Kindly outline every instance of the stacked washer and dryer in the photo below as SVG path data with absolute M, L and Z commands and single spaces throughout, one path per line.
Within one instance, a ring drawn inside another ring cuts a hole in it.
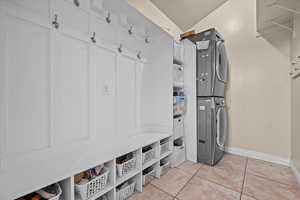
M 189 37 L 188 39 L 196 45 L 196 53 L 197 93 L 197 161 L 203 163 L 213 166 L 221 160 L 224 154 L 224 150 L 228 131 L 228 119 L 227 108 L 225 98 L 226 92 L 226 88 L 228 81 L 228 61 L 224 41 L 219 33 L 214 29 L 211 29 Z

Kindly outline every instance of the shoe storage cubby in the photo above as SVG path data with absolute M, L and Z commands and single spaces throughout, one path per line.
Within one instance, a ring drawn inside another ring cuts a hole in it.
M 174 148 L 173 146 L 172 163 L 172 167 L 176 167 L 183 163 L 185 161 L 186 157 L 185 144 L 184 139 L 182 136 L 181 138 L 175 139 L 173 143 Z
M 167 138 L 160 140 L 160 154 L 161 158 L 165 158 L 164 157 L 169 155 L 172 151 L 172 145 L 171 138 Z
M 87 200 L 92 198 L 95 199 L 100 196 L 107 192 L 107 190 L 109 190 L 113 188 L 114 178 L 114 162 L 112 159 L 111 161 L 101 164 L 89 169 L 79 173 L 74 176 L 75 195 L 75 199 L 78 200 Z
M 98 198 L 95 200 L 114 200 L 114 190 L 111 190 L 106 193 L 102 195 Z
M 150 145 L 146 146 L 142 148 L 142 162 L 143 170 L 158 161 L 159 157 L 159 148 L 160 146 L 158 142 L 157 142 Z
M 121 183 L 117 185 L 116 190 L 116 200 L 125 200 L 132 196 L 135 192 L 141 192 L 142 190 L 141 178 L 141 174 L 140 173 L 131 178 L 126 180 Z
M 71 197 L 70 183 L 70 179 L 68 178 L 59 182 L 53 183 L 49 185 L 35 191 L 16 199 L 17 200 L 42 200 L 44 199 L 53 200 L 70 199 Z
M 160 176 L 165 174 L 171 167 L 171 157 L 169 156 L 166 157 L 160 160 L 159 166 L 159 170 Z
M 148 184 L 156 178 L 159 178 L 160 173 L 159 170 L 160 169 L 159 166 L 159 161 L 147 168 L 142 171 L 142 182 L 143 186 Z
M 165 137 L 156 137 L 150 142 L 141 142 L 141 146 L 123 154 L 118 154 L 110 160 L 105 160 L 87 169 L 83 169 L 71 176 L 60 181 L 52 183 L 60 187 L 57 196 L 53 196 L 50 200 L 124 200 L 136 192 L 142 192 L 143 186 L 150 183 L 155 178 L 160 178 L 160 175 L 166 172 L 171 166 L 171 159 L 173 148 L 173 137 L 169 136 Z M 32 200 L 31 197 L 39 193 L 33 192 L 26 197 L 17 199 L 18 200 Z M 42 190 L 45 187 L 41 187 Z

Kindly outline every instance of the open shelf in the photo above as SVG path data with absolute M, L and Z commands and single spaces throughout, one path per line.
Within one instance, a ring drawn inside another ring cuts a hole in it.
M 154 171 L 155 178 L 159 178 L 161 172 L 160 161 L 166 159 L 171 162 L 170 157 L 172 153 L 173 149 L 172 143 L 173 139 L 171 135 L 165 134 L 161 134 L 157 133 L 152 136 L 149 134 L 144 135 L 148 142 L 142 141 L 139 148 L 132 151 L 127 151 L 133 153 L 136 158 L 136 164 L 135 168 L 124 175 L 119 177 L 117 173 L 116 161 L 120 154 L 117 155 L 109 160 L 99 163 L 99 165 L 103 163 L 105 167 L 109 172 L 107 181 L 107 185 L 103 188 L 97 193 L 89 197 L 88 200 L 101 200 L 102 195 L 107 195 L 108 200 L 117 200 L 117 196 L 116 189 L 119 185 L 129 180 L 133 180 L 136 182 L 135 189 L 135 193 L 142 192 L 143 186 L 143 170 L 149 167 L 153 167 Z M 62 190 L 61 200 L 81 200 L 78 195 L 75 191 L 75 175 L 74 175 L 57 182 L 60 186 Z M 155 154 L 154 159 L 150 159 L 147 163 L 142 164 L 142 148 L 147 146 L 151 146 L 154 150 Z M 161 155 L 160 153 L 161 149 L 160 140 L 166 139 L 168 144 L 169 150 Z M 82 173 L 83 172 L 90 169 L 82 169 Z M 91 166 L 91 168 L 96 166 Z

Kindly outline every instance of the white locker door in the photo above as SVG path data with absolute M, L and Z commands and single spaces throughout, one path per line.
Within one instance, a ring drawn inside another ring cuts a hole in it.
M 117 105 L 118 113 L 117 111 L 118 127 L 118 136 L 122 138 L 126 138 L 129 136 L 135 135 L 137 132 L 137 109 L 136 105 L 137 105 L 137 93 L 136 86 L 137 82 L 136 69 L 137 65 L 136 60 L 131 57 L 121 54 L 118 56 L 117 73 L 117 90 L 118 94 L 117 99 Z
M 52 41 L 52 60 L 51 83 L 52 89 L 51 93 L 52 97 L 52 105 L 51 122 L 52 138 L 53 144 L 63 144 L 75 142 L 79 142 L 89 137 L 88 120 L 88 82 L 89 60 L 89 43 L 82 40 L 66 36 L 54 31 Z
M 13 160 L 16 160 L 25 154 L 29 154 L 35 151 L 44 149 L 49 147 L 49 97 L 50 93 L 49 84 L 49 72 L 50 68 L 49 61 L 49 48 L 50 26 L 46 24 L 47 19 L 43 17 L 29 14 L 28 10 L 20 7 L 14 7 L 14 5 L 10 5 L 4 10 L 0 11 L 0 23 L 1 27 L 0 40 L 0 109 L 0 156 L 5 154 L 8 162 L 2 161 L 3 165 Z
M 116 60 L 117 56 L 115 51 L 97 46 L 92 46 L 91 49 L 90 56 L 91 60 L 90 65 L 90 126 L 91 136 L 94 140 L 94 138 L 100 139 L 103 141 L 108 141 L 115 137 L 115 87 L 116 65 Z

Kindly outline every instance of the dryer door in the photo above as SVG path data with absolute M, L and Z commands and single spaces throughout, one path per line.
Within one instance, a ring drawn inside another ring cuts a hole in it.
M 228 127 L 228 123 L 227 108 L 224 106 L 218 108 L 217 113 L 216 119 L 217 121 L 217 137 L 216 142 L 217 140 L 217 145 L 219 148 L 220 149 L 224 151 L 226 139 L 227 137 Z
M 218 80 L 224 83 L 227 83 L 228 75 L 228 60 L 225 45 L 223 40 L 221 40 L 217 42 L 216 55 L 216 72 Z

